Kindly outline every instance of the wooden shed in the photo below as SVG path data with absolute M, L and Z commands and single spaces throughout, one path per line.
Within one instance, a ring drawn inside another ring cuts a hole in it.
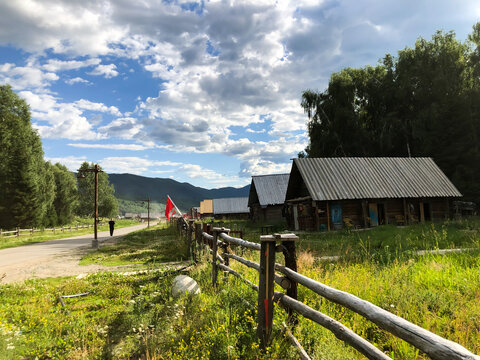
M 287 221 L 291 229 L 300 230 L 321 230 L 340 229 L 346 227 L 372 227 L 384 224 L 393 224 L 402 225 L 426 221 L 442 220 L 450 217 L 451 202 L 462 195 L 439 168 L 431 158 L 347 158 L 301 158 L 293 160 L 286 196 L 287 212 Z
M 284 221 L 283 212 L 286 192 L 288 184 L 289 174 L 276 174 L 274 175 L 252 176 L 252 179 L 248 201 L 248 205 L 250 209 L 250 216 L 253 221 L 261 221 L 274 223 Z
M 248 197 L 241 197 L 239 198 L 229 198 L 213 199 L 213 212 L 215 219 L 248 219 L 249 214 L 248 201 Z

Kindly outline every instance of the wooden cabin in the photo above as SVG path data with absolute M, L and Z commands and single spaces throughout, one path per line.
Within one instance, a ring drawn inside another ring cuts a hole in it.
M 248 197 L 243 197 L 239 198 L 229 198 L 213 199 L 213 214 L 215 219 L 225 219 L 223 220 L 232 219 L 248 219 L 249 214 L 248 201 Z
M 248 205 L 250 209 L 250 218 L 254 221 L 260 221 L 264 222 L 277 223 L 285 220 L 283 214 L 284 205 L 286 192 L 288 184 L 289 174 L 278 174 L 272 175 L 252 176 L 252 179 L 248 201 Z
M 450 217 L 451 203 L 462 195 L 431 158 L 358 158 L 301 158 L 293 160 L 286 196 L 287 212 L 287 223 L 291 229 L 311 231 L 328 230 L 347 228 L 360 228 L 373 227 L 384 224 L 406 225 L 418 222 L 442 220 Z

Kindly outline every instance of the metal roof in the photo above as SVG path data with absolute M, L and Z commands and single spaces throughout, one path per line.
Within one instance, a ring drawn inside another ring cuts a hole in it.
M 343 158 L 304 158 L 294 159 L 293 167 L 297 167 L 313 200 L 317 201 L 330 200 L 380 198 L 406 198 L 429 197 L 458 197 L 462 195 L 435 163 L 432 158 L 360 158 L 347 157 Z
M 248 202 L 248 197 L 242 197 L 238 198 L 231 198 L 213 199 L 213 214 L 228 214 L 245 213 L 249 213 Z
M 284 204 L 290 174 L 275 174 L 277 175 L 272 175 L 252 176 L 252 183 L 255 189 L 261 206 Z M 249 204 L 251 203 L 249 199 Z

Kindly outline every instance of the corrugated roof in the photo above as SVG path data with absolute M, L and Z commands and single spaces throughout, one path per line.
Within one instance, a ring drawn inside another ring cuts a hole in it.
M 380 198 L 406 198 L 429 197 L 461 197 L 461 194 L 431 158 L 359 158 L 347 157 L 345 158 L 304 158 L 294 159 L 294 164 L 298 169 L 313 200 L 317 201 L 330 200 Z
M 222 214 L 245 213 L 249 213 L 248 201 L 248 197 L 243 197 L 239 198 L 231 198 L 213 199 L 213 214 Z
M 261 206 L 273 205 L 282 204 L 285 202 L 285 197 L 288 185 L 288 182 L 290 174 L 275 174 L 277 175 L 272 175 L 252 176 L 252 182 L 254 186 Z
M 203 214 L 212 214 L 213 212 L 213 201 L 211 200 L 204 200 L 200 202 L 200 213 Z

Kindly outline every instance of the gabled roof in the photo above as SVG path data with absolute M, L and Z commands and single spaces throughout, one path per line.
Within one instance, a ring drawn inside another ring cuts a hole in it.
M 252 176 L 252 184 L 248 204 L 250 205 L 256 202 L 255 191 L 258 198 L 258 201 L 262 207 L 270 205 L 284 204 L 290 174 L 276 174 L 272 175 Z
M 213 214 L 230 214 L 245 213 L 249 213 L 248 202 L 248 197 L 242 197 L 240 198 L 231 198 L 213 199 Z
M 310 195 L 314 201 L 353 199 L 384 198 L 449 197 L 461 197 L 461 194 L 431 158 L 361 158 L 347 157 L 345 158 L 304 158 L 294 159 L 287 195 L 289 199 L 293 198 L 290 189 L 294 172 L 299 172 L 307 188 Z

